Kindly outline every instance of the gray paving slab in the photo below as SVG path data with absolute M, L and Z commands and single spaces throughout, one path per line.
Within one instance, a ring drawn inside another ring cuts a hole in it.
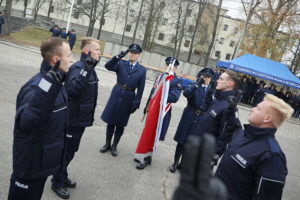
M 126 199 L 161 200 L 170 199 L 175 188 L 178 182 L 179 173 L 171 174 L 168 170 L 168 166 L 172 163 L 176 143 L 172 140 L 186 102 L 185 98 L 181 97 L 178 103 L 173 106 L 172 120 L 167 134 L 166 141 L 159 144 L 158 151 L 153 158 L 153 164 L 144 170 L 140 171 L 136 170 L 133 155 L 144 125 L 141 121 L 142 115 L 142 108 L 133 114 L 126 129 L 118 149 L 120 154 L 116 157 L 112 157 L 109 153 L 103 154 L 99 154 L 99 147 L 102 146 L 105 140 L 105 123 L 102 122 L 99 117 L 109 97 L 111 89 L 115 82 L 116 78 L 114 74 L 105 70 L 103 66 L 97 66 L 97 72 L 100 80 L 99 85 L 99 94 L 97 108 L 95 114 L 95 123 L 93 127 L 87 128 L 83 137 L 79 151 L 70 165 L 69 170 L 70 177 L 77 181 L 78 187 L 75 189 L 70 189 L 71 199 L 78 200 L 110 199 L 111 200 Z M 41 60 L 38 48 L 21 45 L 0 41 L 0 125 L 1 129 L 0 142 L 0 199 L 6 199 L 7 195 L 12 164 L 12 150 L 13 128 L 16 96 L 21 86 L 33 75 L 38 71 Z M 300 193 L 300 174 L 298 167 L 300 160 L 298 155 L 300 148 L 299 144 L 300 140 L 299 122 L 295 121 L 290 121 L 283 125 L 278 131 L 277 137 L 287 157 L 289 173 L 284 191 L 283 199 L 288 200 L 295 200 L 299 199 Z M 54 200 L 58 199 L 50 189 L 50 178 L 48 178 L 42 200 Z M 249 108 L 240 107 L 240 115 L 242 122 L 246 122 L 247 117 L 249 113 Z M 144 106 L 151 88 L 151 82 L 147 82 L 141 106 Z M 78 58 L 78 54 L 73 57 Z

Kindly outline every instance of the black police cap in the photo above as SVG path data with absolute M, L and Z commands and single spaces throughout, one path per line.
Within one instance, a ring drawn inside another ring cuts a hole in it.
M 200 77 L 202 75 L 206 76 L 210 76 L 210 77 L 214 76 L 214 71 L 210 68 L 207 67 L 203 69 L 198 72 L 197 77 Z
M 139 45 L 135 44 L 131 44 L 128 49 L 130 53 L 131 52 L 136 52 L 140 54 L 142 51 L 142 49 Z
M 165 60 L 166 65 L 168 65 L 172 63 L 173 63 L 173 62 L 175 58 L 175 61 L 174 65 L 177 66 L 180 64 L 178 60 L 176 58 L 171 57 L 167 57 Z

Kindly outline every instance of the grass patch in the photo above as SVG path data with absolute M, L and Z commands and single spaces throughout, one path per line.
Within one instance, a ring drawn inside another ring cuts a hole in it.
M 10 34 L 10 37 L 0 37 L 0 39 L 10 40 L 14 42 L 33 46 L 40 47 L 41 43 L 43 40 L 48 38 L 51 36 L 51 32 L 48 31 L 36 26 L 26 26 L 26 27 L 21 30 L 22 31 L 15 32 Z M 84 36 L 81 35 L 77 35 L 77 37 L 75 45 L 73 49 L 73 53 L 81 53 L 80 46 L 81 41 Z M 100 44 L 101 52 L 103 52 L 105 44 L 105 42 L 100 40 Z

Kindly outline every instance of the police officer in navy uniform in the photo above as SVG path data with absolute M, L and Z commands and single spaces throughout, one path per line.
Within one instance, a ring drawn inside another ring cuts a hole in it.
M 169 91 L 168 96 L 167 103 L 175 103 L 179 100 L 181 93 L 182 90 L 181 79 L 178 78 L 176 74 L 177 66 L 179 65 L 179 61 L 175 58 L 171 57 L 167 57 L 165 60 L 166 65 L 165 68 L 167 68 L 170 64 L 174 62 L 173 73 L 174 71 L 174 76 L 170 83 Z M 172 107 L 170 107 L 170 108 L 164 117 L 159 140 L 164 142 L 169 125 L 171 119 Z M 156 87 L 158 86 L 163 74 L 160 74 L 156 79 L 154 83 L 154 85 L 150 93 L 147 104 L 144 110 L 144 115 L 147 111 L 147 106 L 153 93 L 154 93 Z M 147 165 L 151 164 L 151 156 L 144 160 L 146 161 L 143 163 L 137 163 L 139 164 L 135 167 L 140 170 L 145 168 Z
M 226 71 L 221 74 L 217 82 L 216 90 L 214 94 L 214 99 L 211 105 L 202 117 L 200 123 L 198 123 L 196 134 L 200 136 L 206 133 L 209 133 L 215 136 L 216 140 L 216 151 L 214 157 L 215 163 L 218 159 L 224 152 L 227 144 L 230 140 L 231 134 L 224 132 L 227 121 L 227 114 L 226 110 L 228 106 L 228 96 L 234 96 L 236 92 L 236 87 L 238 89 L 240 78 L 237 72 L 231 71 Z
M 94 69 L 96 66 L 100 58 L 100 48 L 99 41 L 90 37 L 86 37 L 82 39 L 81 48 L 82 51 L 80 60 L 72 65 L 69 70 L 65 83 L 65 87 L 69 97 L 69 121 L 70 121 L 66 137 L 67 144 L 66 157 L 66 166 L 52 178 L 52 190 L 60 197 L 64 199 L 69 198 L 69 193 L 67 188 L 75 188 L 77 183 L 68 178 L 67 168 L 76 153 L 79 149 L 81 139 L 86 127 L 93 126 L 94 114 L 97 101 L 98 91 L 98 80 L 97 75 Z
M 65 39 L 67 39 L 67 35 L 68 35 L 66 32 L 66 28 L 63 28 L 61 32 L 60 33 L 60 38 Z
M 139 64 L 138 59 L 142 50 L 140 46 L 136 44 L 131 44 L 127 50 L 119 53 L 119 55 L 115 56 L 109 61 L 105 64 L 105 68 L 111 71 L 116 72 L 117 76 L 117 82 L 113 88 L 111 95 L 103 112 L 101 116 L 102 120 L 107 123 L 106 138 L 106 143 L 100 150 L 101 153 L 105 153 L 110 149 L 113 156 L 117 156 L 117 146 L 124 131 L 124 127 L 127 126 L 128 121 L 131 113 L 133 113 L 139 108 L 141 100 L 145 85 L 146 75 L 146 70 L 143 66 Z M 128 53 L 129 60 L 121 60 Z M 114 134 L 113 144 L 111 146 L 111 141 Z
M 67 35 L 68 35 L 68 40 L 70 47 L 71 51 L 72 50 L 74 46 L 76 41 L 76 37 L 75 30 L 73 29 L 70 31 L 69 31 Z
M 52 32 L 51 38 L 52 37 L 59 37 L 60 35 L 60 31 L 58 25 L 53 25 L 55 26 L 51 27 L 49 31 Z
M 174 159 L 174 163 L 171 165 L 170 170 L 173 174 L 175 172 L 179 164 L 180 159 L 183 152 L 183 146 L 186 141 L 188 136 L 195 133 L 196 128 L 202 117 L 207 108 L 206 101 L 206 96 L 211 80 L 214 75 L 213 70 L 209 68 L 205 68 L 198 72 L 197 77 L 197 81 L 188 86 L 184 91 L 183 94 L 187 99 L 187 105 L 184 110 L 180 121 L 175 134 L 174 139 L 177 143 Z
M 37 200 L 41 199 L 45 183 L 48 176 L 57 172 L 62 166 L 64 148 L 67 124 L 66 120 L 67 116 L 67 94 L 63 88 L 64 76 L 68 70 L 71 57 L 71 52 L 67 42 L 59 38 L 51 38 L 42 42 L 41 47 L 41 53 L 44 59 L 41 65 L 40 72 L 31 78 L 21 89 L 17 97 L 16 108 L 16 113 L 14 129 L 13 152 L 13 172 L 11 178 L 8 200 Z
M 234 131 L 232 140 L 224 154 L 222 159 L 217 169 L 215 176 L 221 179 L 225 184 L 227 188 L 229 196 L 229 200 L 250 200 L 257 199 L 280 200 L 285 183 L 285 180 L 288 173 L 285 156 L 280 147 L 275 137 L 276 130 L 281 124 L 291 116 L 293 110 L 287 103 L 271 94 L 267 94 L 262 102 L 252 109 L 248 119 L 250 124 L 244 125 L 244 131 L 238 123 Z M 236 119 L 231 118 L 234 124 Z

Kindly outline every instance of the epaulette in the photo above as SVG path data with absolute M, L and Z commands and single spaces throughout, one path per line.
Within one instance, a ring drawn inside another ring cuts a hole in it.
M 277 141 L 273 138 L 268 138 L 268 143 L 270 147 L 271 152 L 274 153 L 280 153 L 281 151 L 280 147 Z

